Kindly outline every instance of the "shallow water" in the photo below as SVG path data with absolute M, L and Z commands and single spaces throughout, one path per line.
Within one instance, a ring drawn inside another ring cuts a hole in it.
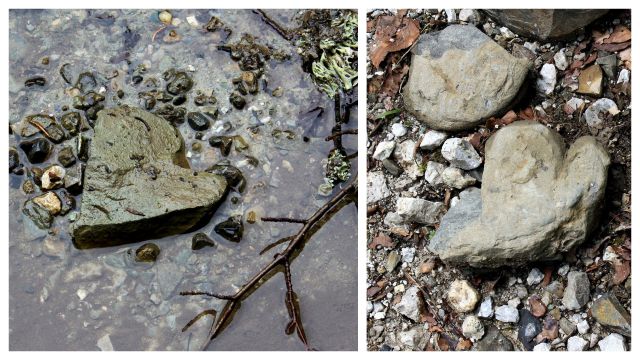
M 299 225 L 271 223 L 246 224 L 243 240 L 236 245 L 214 234 L 213 226 L 229 216 L 255 210 L 259 216 L 308 217 L 329 198 L 317 194 L 324 177 L 323 161 L 333 146 L 324 140 L 333 125 L 333 102 L 316 90 L 308 74 L 304 73 L 294 47 L 249 11 L 171 10 L 181 23 L 174 28 L 183 39 L 174 43 L 163 42 L 167 29 L 152 42 L 152 34 L 161 26 L 156 11 L 19 10 L 10 12 L 10 123 L 15 122 L 30 114 L 47 113 L 60 117 L 63 105 L 71 106 L 72 97 L 65 92 L 69 87 L 58 73 L 62 64 L 71 63 L 74 69 L 96 71 L 105 76 L 119 74 L 107 82 L 107 107 L 118 104 L 111 89 L 116 86 L 126 92 L 120 103 L 138 106 L 138 89 L 131 82 L 131 70 L 143 62 L 149 67 L 144 76 L 160 78 L 168 68 L 190 70 L 195 83 L 185 105 L 190 112 L 199 109 L 192 102 L 196 90 L 213 91 L 218 100 L 219 120 L 205 134 L 204 139 L 220 130 L 222 122 L 230 122 L 234 127 L 232 134 L 242 135 L 251 145 L 242 155 L 234 149 L 228 159 L 243 172 L 249 184 L 243 194 L 231 193 L 208 224 L 200 230 L 215 239 L 217 247 L 191 251 L 191 233 L 153 240 L 162 250 L 155 265 L 136 265 L 127 260 L 126 251 L 137 248 L 141 243 L 100 249 L 78 250 L 73 247 L 68 231 L 68 216 L 56 218 L 49 233 L 38 229 L 21 213 L 23 202 L 34 195 L 23 194 L 21 186 L 26 176 L 10 175 L 9 205 L 10 223 L 10 350 L 98 350 L 97 342 L 107 334 L 115 350 L 174 350 L 199 349 L 207 335 L 209 320 L 203 320 L 184 334 L 179 330 L 200 311 L 211 307 L 220 310 L 223 301 L 177 295 L 180 291 L 196 289 L 227 293 L 240 286 L 270 260 L 276 249 L 260 257 L 257 253 L 269 243 L 295 233 Z M 292 264 L 293 284 L 300 300 L 303 323 L 312 347 L 324 350 L 355 350 L 357 339 L 357 254 L 356 207 L 352 203 L 342 208 L 308 243 Z M 230 326 L 209 346 L 209 350 L 301 350 L 305 348 L 295 335 L 285 336 L 284 329 L 289 320 L 284 303 L 284 280 L 279 272 L 243 303 Z M 243 33 L 253 34 L 259 42 L 290 54 L 291 61 L 271 60 L 266 67 L 267 85 L 256 95 L 247 96 L 247 106 L 243 111 L 234 110 L 227 100 L 233 86 L 231 80 L 241 72 L 228 53 L 215 49 L 224 39 L 201 28 L 214 14 L 233 30 L 228 42 L 236 42 Z M 195 133 L 186 123 L 179 126 L 188 151 L 194 142 L 202 143 L 202 152 L 187 151 L 193 169 L 202 170 L 222 159 L 220 151 L 195 138 Z M 64 251 L 51 257 L 42 252 L 44 240 L 63 243 Z M 44 88 L 25 88 L 24 81 L 32 75 L 42 75 L 48 80 Z M 276 129 L 293 131 L 295 138 L 274 140 L 272 132 Z M 283 11 L 276 19 L 292 25 L 295 11 Z M 345 147 L 350 154 L 356 150 L 356 138 L 345 138 Z M 256 168 L 246 162 L 245 153 L 260 160 Z M 271 97 L 271 91 L 280 85 L 284 90 L 283 97 Z M 317 119 L 307 112 L 318 107 L 325 109 Z M 17 146 L 20 140 L 17 135 L 10 135 L 9 146 Z M 348 127 L 355 127 L 357 120 L 354 106 Z M 188 25 L 186 17 L 195 15 L 199 26 Z M 21 151 L 21 163 L 31 167 Z M 46 55 L 50 60 L 47 66 L 40 62 Z M 55 151 L 46 163 L 55 163 Z M 311 138 L 308 142 L 302 141 L 303 133 Z M 257 135 L 247 128 L 258 127 Z M 123 60 L 127 51 L 130 64 Z

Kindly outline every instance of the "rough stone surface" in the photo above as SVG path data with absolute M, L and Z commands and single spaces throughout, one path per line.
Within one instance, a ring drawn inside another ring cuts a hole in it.
M 426 150 L 433 150 L 441 146 L 443 142 L 447 139 L 448 135 L 446 133 L 434 130 L 428 130 L 424 135 L 420 144 L 420 148 Z
M 577 310 L 583 307 L 589 301 L 590 295 L 590 284 L 588 276 L 585 272 L 572 271 L 567 274 L 567 284 L 562 301 L 563 305 L 570 310 Z
M 591 310 L 592 315 L 596 321 L 600 324 L 616 331 L 625 336 L 631 336 L 631 317 L 629 313 L 620 303 L 615 297 L 609 294 L 607 294 L 600 297 L 594 301 Z
M 602 98 L 597 100 L 585 110 L 584 114 L 584 118 L 587 124 L 590 128 L 599 129 L 603 127 L 604 118 L 607 113 L 614 115 L 618 114 L 619 110 L 616 104 L 613 100 L 606 98 Z
M 478 154 L 469 141 L 459 138 L 450 138 L 444 142 L 441 152 L 444 158 L 450 162 L 454 166 L 466 170 L 471 170 L 477 168 L 482 163 L 482 159 Z
M 624 338 L 620 334 L 612 333 L 598 342 L 598 345 L 601 351 L 627 351 L 626 344 Z
M 598 211 L 603 198 L 606 185 L 609 156 L 605 149 L 592 137 L 580 137 L 567 151 L 560 135 L 541 124 L 533 121 L 518 121 L 501 129 L 487 141 L 485 149 L 486 158 L 483 175 L 483 186 L 481 191 L 471 191 L 460 198 L 460 202 L 443 217 L 436 235 L 430 240 L 429 249 L 446 262 L 468 264 L 475 267 L 493 267 L 522 264 L 534 261 L 554 260 L 584 241 L 596 224 Z
M 374 152 L 373 157 L 374 159 L 382 161 L 383 160 L 389 158 L 393 152 L 395 145 L 396 145 L 394 141 L 381 141 L 377 146 Z
M 464 172 L 460 169 L 453 167 L 449 167 L 443 171 L 441 176 L 443 181 L 447 186 L 458 189 L 463 189 L 474 184 L 477 180 Z
M 434 186 L 439 185 L 443 183 L 442 175 L 447 166 L 443 164 L 432 161 L 428 161 L 425 171 L 425 180 L 430 184 Z
M 461 130 L 470 128 L 507 107 L 517 95 L 526 77 L 530 65 L 528 60 L 514 57 L 473 25 L 450 25 L 443 30 L 422 35 L 413 50 L 412 62 L 407 83 L 404 89 L 405 106 L 420 120 L 437 130 Z
M 501 10 L 492 9 L 483 11 L 499 23 L 504 25 L 519 35 L 536 37 L 541 40 L 559 38 L 563 38 L 571 34 L 585 26 L 606 13 L 609 10 L 601 9 L 499 9 Z
M 567 340 L 567 351 L 584 351 L 589 343 L 589 342 L 581 337 L 576 335 L 571 337 Z
M 421 313 L 424 311 L 423 305 L 420 298 L 419 290 L 417 286 L 413 286 L 406 290 L 402 297 L 400 302 L 393 307 L 397 312 L 405 316 L 414 321 L 419 322 Z
M 577 92 L 583 94 L 596 96 L 600 96 L 602 94 L 603 76 L 602 71 L 599 65 L 595 64 L 583 70 L 582 71 L 579 76 L 579 84 Z
M 539 344 L 538 344 L 533 347 L 533 351 L 551 351 L 551 345 L 548 343 L 544 342 Z
M 480 351 L 514 351 L 513 345 L 500 331 L 496 326 L 490 325 L 487 329 L 484 337 L 476 344 L 475 350 Z
M 473 311 L 480 297 L 478 291 L 470 285 L 468 281 L 464 280 L 454 280 L 452 283 L 448 291 L 447 296 L 448 303 L 456 312 L 461 313 Z
M 481 320 L 477 317 L 473 315 L 468 315 L 464 320 L 461 327 L 463 335 L 473 341 L 480 340 L 484 335 L 485 330 Z
M 548 95 L 552 93 L 555 87 L 556 83 L 556 78 L 557 74 L 555 66 L 552 64 L 544 64 L 540 71 L 540 77 L 537 81 L 537 88 L 539 92 L 543 94 Z
M 519 321 L 518 338 L 523 345 L 526 350 L 532 350 L 536 343 L 535 339 L 538 334 L 542 331 L 542 326 L 540 322 L 537 318 L 533 316 L 531 312 L 525 309 L 521 309 L 519 312 Z
M 477 313 L 476 313 L 478 317 L 483 318 L 489 318 L 493 317 L 494 313 L 492 299 L 491 297 L 488 297 L 484 298 L 479 307 Z
M 412 222 L 429 225 L 438 222 L 440 214 L 444 211 L 444 204 L 440 202 L 433 202 L 417 198 L 412 198 L 400 197 L 397 199 L 396 208 L 397 214 L 407 223 Z
M 94 189 L 83 193 L 80 215 L 72 227 L 75 244 L 81 248 L 109 246 L 165 236 L 188 231 L 211 216 L 226 192 L 227 184 L 222 176 L 201 172 L 196 175 L 190 168 L 185 156 L 183 140 L 178 131 L 165 120 L 142 110 L 125 106 L 100 111 L 94 127 L 95 133 L 91 145 L 83 186 Z
M 371 172 L 367 174 L 367 204 L 374 203 L 390 196 L 391 194 L 386 182 L 383 172 L 379 171 L 377 172 Z
M 495 310 L 495 316 L 496 320 L 503 322 L 516 323 L 519 321 L 519 315 L 518 310 L 514 307 L 507 305 L 498 306 Z
M 544 278 L 544 274 L 537 268 L 533 268 L 528 275 L 526 280 L 528 285 L 530 286 L 539 284 Z

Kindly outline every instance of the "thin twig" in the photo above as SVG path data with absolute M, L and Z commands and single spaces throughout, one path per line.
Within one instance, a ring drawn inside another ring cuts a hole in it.
M 268 25 L 272 28 L 281 36 L 285 39 L 289 41 L 293 38 L 290 30 L 286 29 L 279 24 L 268 15 L 263 9 L 257 9 L 252 11 L 261 16 L 262 20 Z
M 344 135 L 357 135 L 358 133 L 358 129 L 347 129 L 345 130 L 344 130 L 333 133 L 325 138 L 325 141 L 331 141 L 336 137 Z
M 304 224 L 308 221 L 305 219 L 299 219 L 283 217 L 261 217 L 261 220 L 265 222 L 278 222 L 299 223 Z

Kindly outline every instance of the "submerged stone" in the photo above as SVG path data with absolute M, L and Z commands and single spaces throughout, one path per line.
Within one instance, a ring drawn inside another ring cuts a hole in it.
M 214 247 L 215 243 L 210 237 L 203 233 L 196 233 L 192 238 L 192 250 L 199 250 L 205 247 Z
M 135 253 L 135 260 L 138 262 L 155 262 L 160 253 L 160 248 L 156 244 L 152 243 L 146 243 L 138 248 Z
M 101 247 L 134 242 L 186 232 L 206 221 L 213 213 L 226 192 L 227 183 L 223 177 L 206 173 L 196 173 L 190 169 L 184 153 L 184 142 L 179 132 L 163 119 L 140 109 L 125 106 L 101 111 L 95 124 L 95 134 L 90 146 L 90 155 L 84 177 L 84 188 L 92 190 L 83 192 L 80 214 L 72 229 L 75 242 L 79 248 Z
M 215 226 L 214 231 L 221 236 L 226 239 L 233 242 L 239 242 L 243 235 L 243 225 L 241 216 L 233 216 Z
M 556 260 L 584 241 L 597 224 L 597 215 L 604 196 L 610 159 L 606 149 L 593 137 L 580 137 L 567 151 L 560 134 L 535 121 L 518 121 L 499 130 L 486 143 L 482 189 L 460 197 L 460 202 L 443 217 L 439 228 L 428 247 L 446 262 L 466 264 L 476 267 L 486 267 L 513 266 L 535 261 Z
M 51 151 L 52 147 L 50 142 L 43 138 L 35 138 L 37 139 L 26 141 L 20 143 L 20 147 L 26 155 L 29 162 L 33 164 L 40 163 L 46 161 Z

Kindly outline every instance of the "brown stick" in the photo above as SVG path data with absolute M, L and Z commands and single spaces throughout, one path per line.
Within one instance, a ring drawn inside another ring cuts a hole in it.
M 281 217 L 261 217 L 261 220 L 267 222 L 278 222 L 299 223 L 304 224 L 308 221 L 305 219 L 300 219 Z
M 349 196 L 357 192 L 357 173 L 345 187 L 307 219 L 303 226 L 291 239 L 287 247 L 281 252 L 275 255 L 272 261 L 265 266 L 234 294 L 230 295 L 221 295 L 204 292 L 188 291 L 179 293 L 182 295 L 204 295 L 222 299 L 227 301 L 217 321 L 213 321 L 210 333 L 210 337 L 208 341 L 204 346 L 203 351 L 220 333 L 246 294 L 254 288 L 263 284 L 261 280 L 279 265 L 284 265 L 285 279 L 290 279 L 290 271 L 288 266 L 295 252 L 304 243 L 307 234 L 311 232 L 315 225 L 327 215 L 339 204 Z M 292 316 L 290 315 L 292 319 L 288 328 L 293 326 L 307 349 L 311 350 L 298 315 Z M 287 285 L 287 306 L 291 305 L 290 298 L 294 290 Z M 199 319 L 203 315 L 199 314 L 198 316 L 190 321 L 189 326 Z
M 357 135 L 358 133 L 358 129 L 347 129 L 345 130 L 344 130 L 333 133 L 325 138 L 325 141 L 330 141 L 339 136 L 346 135 Z

